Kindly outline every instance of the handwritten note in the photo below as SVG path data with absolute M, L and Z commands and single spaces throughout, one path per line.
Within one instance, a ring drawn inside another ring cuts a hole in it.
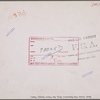
M 11 18 L 16 18 L 24 16 L 27 14 L 24 10 L 20 11 L 17 11 L 11 14 L 10 17 Z

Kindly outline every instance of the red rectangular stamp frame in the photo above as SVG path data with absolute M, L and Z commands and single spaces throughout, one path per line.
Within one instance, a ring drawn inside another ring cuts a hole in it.
M 40 36 L 42 37 L 38 36 L 30 36 L 28 42 L 28 65 L 33 66 L 45 66 L 44 64 L 42 65 L 43 64 L 40 65 L 30 64 L 30 38 L 34 37 L 37 38 L 35 37 L 40 38 L 77 38 L 78 40 L 78 53 L 77 57 L 78 55 L 78 60 L 77 64 L 72 63 L 74 64 L 71 63 L 70 65 L 70 63 L 66 64 L 62 65 L 64 64 L 60 65 L 62 64 L 58 65 L 52 65 L 55 66 L 65 66 L 69 65 L 74 66 L 78 66 L 79 64 L 79 37 L 44 37 Z M 46 66 L 48 65 L 49 66 L 53 66 L 49 64 L 46 64 Z

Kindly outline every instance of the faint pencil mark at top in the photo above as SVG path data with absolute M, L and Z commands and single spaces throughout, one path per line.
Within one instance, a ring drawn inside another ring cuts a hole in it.
M 100 1 L 99 3 L 97 2 L 93 3 L 92 3 L 91 7 L 98 6 L 100 6 Z
M 8 36 L 15 30 L 14 26 L 7 34 L 6 36 Z

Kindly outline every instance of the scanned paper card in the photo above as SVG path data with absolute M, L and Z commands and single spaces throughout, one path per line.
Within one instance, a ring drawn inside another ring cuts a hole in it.
M 6 2 L 1 1 L 0 4 L 0 99 L 100 99 L 100 40 L 100 2 L 98 1 L 39 1 L 14 1 Z

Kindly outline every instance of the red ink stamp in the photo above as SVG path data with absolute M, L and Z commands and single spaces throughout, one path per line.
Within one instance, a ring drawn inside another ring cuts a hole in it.
M 58 66 L 62 66 L 73 65 L 77 65 L 75 66 L 79 65 L 79 38 L 77 37 L 37 37 L 31 36 L 30 38 L 29 36 L 28 53 L 28 64 L 31 65 L 41 65 L 45 66 L 43 65 Z M 74 44 L 74 48 L 73 46 Z

